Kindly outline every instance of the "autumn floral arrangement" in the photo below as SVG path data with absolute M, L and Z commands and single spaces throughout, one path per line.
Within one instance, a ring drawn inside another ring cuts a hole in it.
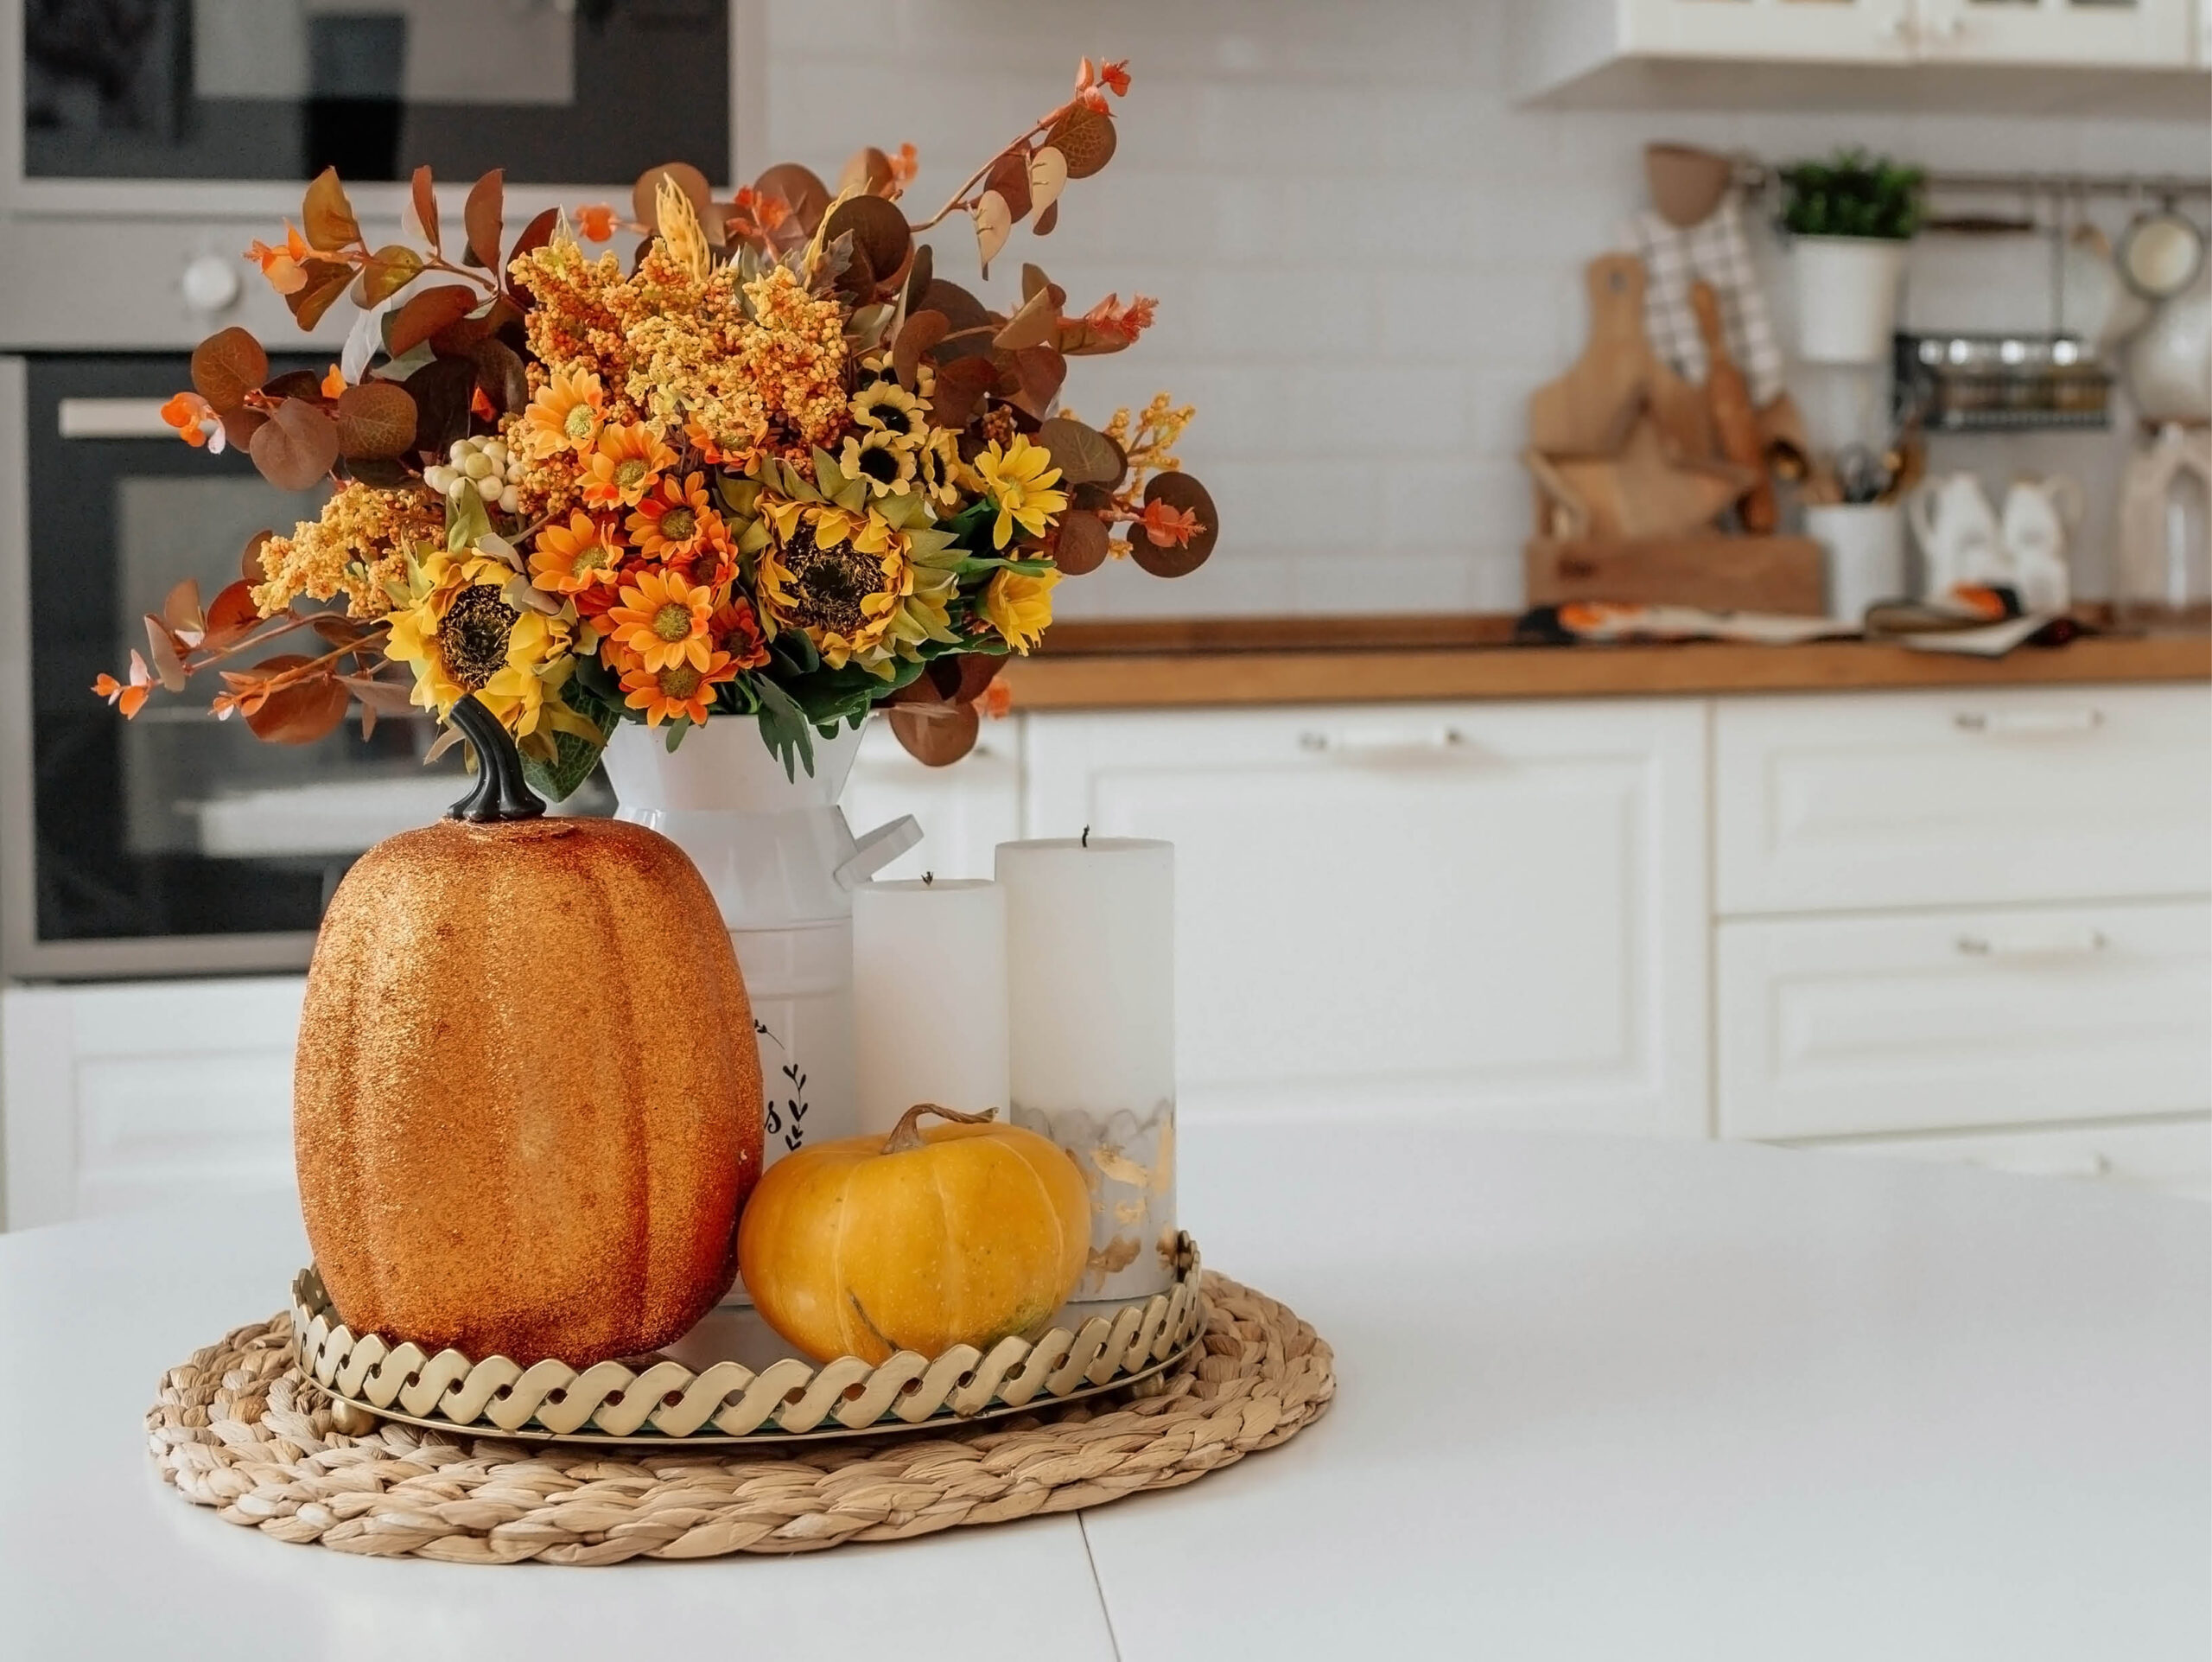
M 1058 405 L 1070 358 L 1122 350 L 1152 322 L 1154 301 L 1110 296 L 1081 313 L 1036 264 L 1022 265 L 1020 299 L 999 311 L 936 271 L 918 233 L 961 214 L 972 225 L 985 277 L 1019 223 L 1049 234 L 1066 183 L 1098 172 L 1116 148 L 1109 99 L 1128 91 L 1126 66 L 1083 62 L 1073 96 L 993 156 L 930 219 L 911 223 L 899 201 L 916 169 L 913 149 L 860 150 L 832 189 L 804 166 L 779 164 L 721 202 L 696 169 L 670 163 L 637 181 L 627 220 L 605 204 L 542 213 L 503 247 L 503 175 L 489 173 L 470 190 L 451 258 L 429 169 L 414 174 L 404 241 L 371 248 L 334 172 L 315 178 L 283 244 L 247 251 L 305 328 L 345 296 L 360 314 L 330 371 L 272 374 L 263 345 L 235 326 L 204 341 L 165 416 L 193 445 L 239 445 L 280 488 L 334 487 L 317 519 L 248 543 L 242 576 L 205 606 L 188 583 L 148 622 L 149 652 L 95 688 L 129 713 L 206 667 L 221 675 L 214 708 L 276 742 L 311 742 L 345 721 L 478 699 L 512 733 L 540 790 L 569 795 L 623 719 L 666 728 L 668 745 L 715 716 L 750 716 L 787 768 L 812 766 L 810 741 L 884 705 L 906 748 L 931 763 L 964 755 L 1006 655 L 1029 652 L 1050 621 L 1054 585 L 1122 557 L 1162 577 L 1194 570 L 1217 538 L 1214 504 L 1173 454 L 1191 411 L 1165 397 L 1092 427 Z M 320 650 L 261 655 L 277 637 L 304 632 Z M 611 243 L 639 237 L 627 266 Z

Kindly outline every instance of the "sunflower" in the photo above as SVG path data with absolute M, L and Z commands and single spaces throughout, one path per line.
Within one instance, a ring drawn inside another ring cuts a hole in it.
M 913 442 L 891 431 L 879 429 L 848 434 L 838 462 L 845 474 L 866 481 L 872 494 L 879 498 L 890 493 L 902 494 L 911 489 L 917 473 L 917 454 Z
M 556 369 L 546 385 L 537 392 L 525 411 L 521 430 L 524 443 L 533 455 L 543 458 L 568 449 L 581 456 L 593 451 L 604 422 L 604 394 L 598 375 L 585 371 L 573 375 Z
M 572 668 L 572 625 L 565 620 L 508 603 L 503 592 L 515 574 L 505 562 L 480 555 L 456 556 L 440 551 L 410 570 L 409 606 L 393 612 L 385 656 L 411 666 L 415 678 L 410 701 L 446 716 L 462 696 L 472 692 L 519 737 L 531 736 L 544 726 L 574 730 L 580 721 L 559 699 L 558 691 Z
M 765 520 L 773 530 L 760 554 L 758 572 L 759 599 L 769 621 L 779 629 L 794 629 L 807 634 L 831 669 L 842 669 L 855 657 L 874 664 L 889 655 L 885 638 L 912 580 L 906 538 L 876 514 L 794 502 L 763 503 Z
M 620 590 L 620 602 L 606 614 L 612 640 L 622 651 L 637 658 L 648 672 L 681 662 L 705 672 L 712 658 L 707 633 L 714 600 L 710 590 L 687 583 L 679 573 L 649 570 L 638 574 L 634 583 L 626 583 Z
M 957 504 L 968 471 L 958 453 L 958 434 L 946 430 L 931 429 L 927 443 L 918 454 L 918 480 L 925 495 L 943 507 Z
M 1051 466 L 1051 453 L 1017 432 L 1004 448 L 995 440 L 975 460 L 973 467 L 986 493 L 996 502 L 998 512 L 993 532 L 993 546 L 1005 549 L 1017 525 L 1029 537 L 1041 537 L 1052 519 L 1067 507 L 1067 494 L 1051 488 L 1061 477 L 1060 470 Z
M 586 501 L 599 508 L 634 507 L 664 473 L 676 465 L 677 456 L 644 422 L 604 427 L 588 462 L 582 490 Z
M 647 725 L 657 727 L 664 721 L 681 717 L 699 724 L 707 721 L 716 687 L 733 678 L 737 669 L 727 654 L 717 652 L 709 656 L 703 669 L 684 660 L 651 670 L 636 659 L 628 659 L 620 677 L 626 706 L 643 711 Z
M 671 564 L 688 564 L 704 550 L 714 530 L 721 529 L 720 517 L 711 505 L 702 472 L 679 476 L 672 474 L 661 480 L 657 488 L 643 496 L 626 523 L 637 549 L 645 557 Z
M 850 399 L 849 409 L 856 422 L 863 428 L 880 430 L 919 443 L 926 435 L 925 404 L 894 380 L 876 380 L 860 388 Z
M 751 603 L 741 597 L 733 596 L 716 608 L 709 618 L 708 630 L 711 646 L 729 657 L 733 670 L 744 671 L 761 667 L 768 662 L 769 653 L 757 613 Z
M 613 531 L 581 511 L 572 513 L 568 526 L 550 523 L 540 530 L 529 564 L 534 586 L 552 594 L 570 595 L 594 588 L 611 589 L 620 581 L 620 544 Z
M 980 608 L 988 623 L 1013 652 L 1027 655 L 1052 621 L 1051 591 L 1062 576 L 1057 570 L 1033 576 L 1008 568 L 996 572 L 983 595 Z

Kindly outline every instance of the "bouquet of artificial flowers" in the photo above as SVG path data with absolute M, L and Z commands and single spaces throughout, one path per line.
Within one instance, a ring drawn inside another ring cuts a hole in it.
M 1019 223 L 1049 234 L 1065 186 L 1104 167 L 1116 144 L 1109 98 L 1127 92 L 1126 67 L 1083 62 L 1074 96 L 989 159 L 931 219 L 911 224 L 899 202 L 915 170 L 913 150 L 859 151 L 832 189 L 803 166 L 781 164 L 721 202 L 696 169 L 670 163 L 637 181 L 628 220 L 607 204 L 543 213 L 504 243 L 502 175 L 476 181 L 451 255 L 428 169 L 414 175 L 405 241 L 370 248 L 335 174 L 317 177 L 283 243 L 247 251 L 305 328 L 345 296 L 360 315 L 329 372 L 276 374 L 251 333 L 230 327 L 203 341 L 167 417 L 192 444 L 238 444 L 280 488 L 334 487 L 318 519 L 247 544 L 242 576 L 207 603 L 186 583 L 148 621 L 149 652 L 94 689 L 133 714 L 156 684 L 175 692 L 195 670 L 219 669 L 216 710 L 277 742 L 311 742 L 346 720 L 428 708 L 443 717 L 471 694 L 512 733 L 540 790 L 566 797 L 588 773 L 618 720 L 666 726 L 670 742 L 715 716 L 750 716 L 788 769 L 811 763 L 810 739 L 886 704 L 906 748 L 932 763 L 964 755 L 1005 655 L 1029 652 L 1050 621 L 1053 585 L 1122 556 L 1165 577 L 1196 569 L 1218 535 L 1213 502 L 1173 455 L 1190 411 L 1163 397 L 1095 428 L 1058 409 L 1070 358 L 1126 348 L 1152 321 L 1154 301 L 1110 296 L 1080 314 L 1037 265 L 1023 265 L 1020 301 L 999 311 L 936 271 L 918 233 L 960 214 L 972 224 L 985 276 Z M 321 650 L 259 655 L 279 636 L 303 630 Z M 611 244 L 639 237 L 627 266 Z

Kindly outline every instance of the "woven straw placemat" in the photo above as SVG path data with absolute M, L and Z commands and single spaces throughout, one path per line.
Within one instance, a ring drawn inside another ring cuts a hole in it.
M 485 1563 L 614 1563 L 635 1556 L 681 1558 L 809 1551 L 1096 1506 L 1141 1490 L 1176 1487 L 1289 1438 L 1321 1413 L 1335 1391 L 1331 1348 L 1287 1307 L 1211 1271 L 1205 1274 L 1209 1321 L 1196 1363 L 1166 1377 L 1161 1393 L 1102 1411 L 1084 1403 L 938 1437 L 920 1433 L 767 1452 L 678 1449 L 622 1459 L 575 1446 L 447 1436 L 390 1422 L 358 1438 L 334 1430 L 329 1398 L 292 1359 L 289 1315 L 238 1328 L 167 1373 L 146 1419 L 150 1447 L 164 1481 L 226 1519 L 290 1541 L 355 1553 Z

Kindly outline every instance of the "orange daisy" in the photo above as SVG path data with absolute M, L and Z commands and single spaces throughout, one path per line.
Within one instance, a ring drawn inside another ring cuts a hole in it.
M 714 602 L 711 590 L 687 583 L 680 573 L 650 570 L 636 574 L 635 583 L 625 583 L 620 591 L 620 602 L 606 614 L 616 644 L 641 660 L 642 669 L 655 671 L 683 662 L 705 673 L 711 659 L 708 632 Z
M 699 724 L 709 719 L 709 704 L 718 685 L 732 678 L 735 669 L 726 654 L 716 653 L 709 657 L 703 668 L 683 661 L 652 670 L 636 664 L 622 672 L 621 682 L 628 707 L 643 710 L 648 726 L 658 726 L 664 720 L 683 717 Z
M 711 506 L 702 472 L 682 476 L 671 474 L 660 481 L 657 489 L 643 496 L 626 521 L 635 547 L 645 556 L 671 564 L 687 564 L 702 551 L 711 533 L 707 527 L 721 528 L 721 519 Z
M 535 394 L 525 413 L 521 430 L 525 444 L 540 458 L 567 449 L 582 455 L 593 451 L 604 422 L 604 393 L 598 376 L 587 371 L 572 375 L 556 369 L 548 383 Z
M 733 596 L 715 609 L 709 621 L 709 634 L 711 646 L 729 656 L 734 671 L 752 670 L 767 664 L 769 653 L 756 613 L 748 601 Z
M 273 247 L 255 239 L 244 257 L 256 264 L 273 289 L 280 295 L 292 295 L 305 286 L 308 277 L 303 265 L 312 256 L 312 251 L 297 229 L 287 220 L 285 242 Z
M 613 531 L 581 511 L 575 511 L 567 526 L 550 522 L 540 531 L 529 564 L 532 580 L 537 588 L 555 594 L 573 595 L 591 588 L 611 589 L 620 582 L 619 563 L 621 550 Z
M 676 455 L 643 422 L 604 427 L 588 462 L 582 486 L 584 500 L 602 509 L 634 506 L 665 471 L 676 465 Z

